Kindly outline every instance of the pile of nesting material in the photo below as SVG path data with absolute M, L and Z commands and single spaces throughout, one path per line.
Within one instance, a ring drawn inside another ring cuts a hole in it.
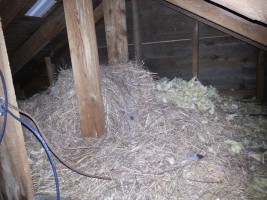
M 39 94 L 24 102 L 20 102 L 21 108 L 30 112 L 39 123 L 49 142 L 59 156 L 63 157 L 66 162 L 85 172 L 97 175 L 111 177 L 113 181 L 95 179 L 84 177 L 72 172 L 57 162 L 62 196 L 68 199 L 104 199 L 108 200 L 117 199 L 249 199 L 253 198 L 262 199 L 266 198 L 267 184 L 267 172 L 265 163 L 267 138 L 265 133 L 267 129 L 267 120 L 262 117 L 252 117 L 238 111 L 243 104 L 224 98 L 220 99 L 221 104 L 216 103 L 220 97 L 214 92 L 215 98 L 211 97 L 208 92 L 200 92 L 213 106 L 207 108 L 197 104 L 197 100 L 192 101 L 195 106 L 182 107 L 175 98 L 183 98 L 183 95 L 175 97 L 168 97 L 168 91 L 158 86 L 159 82 L 155 82 L 152 74 L 136 63 L 130 62 L 124 65 L 106 66 L 101 67 L 102 81 L 102 91 L 105 106 L 107 135 L 101 139 L 89 138 L 80 138 L 79 120 L 72 71 L 66 70 L 61 72 L 55 85 L 46 92 Z M 31 134 L 25 131 L 25 136 L 34 187 L 36 194 L 55 194 L 53 175 L 45 154 L 36 140 Z M 194 87 L 200 87 L 204 91 L 204 86 L 190 82 L 190 88 L 194 91 Z M 181 91 L 188 92 L 181 87 Z M 165 85 L 170 83 L 164 80 Z M 187 83 L 182 83 L 188 88 Z

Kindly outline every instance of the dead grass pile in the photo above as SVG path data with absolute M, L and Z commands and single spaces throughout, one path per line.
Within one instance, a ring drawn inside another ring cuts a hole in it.
M 179 108 L 175 103 L 163 101 L 162 92 L 157 90 L 153 75 L 133 61 L 123 65 L 109 66 L 102 66 L 102 91 L 105 106 L 107 135 L 102 139 L 80 138 L 79 120 L 72 71 L 67 69 L 61 72 L 55 85 L 45 92 L 37 95 L 26 101 L 20 103 L 21 108 L 31 113 L 38 122 L 51 145 L 66 162 L 88 173 L 111 177 L 112 181 L 94 179 L 81 176 L 67 169 L 57 161 L 62 196 L 68 199 L 103 199 L 107 200 L 120 199 L 159 199 L 249 199 L 257 194 L 260 199 L 267 196 L 264 184 L 266 180 L 266 165 L 264 161 L 265 150 L 260 153 L 262 159 L 256 160 L 248 154 L 260 148 L 256 147 L 252 151 L 246 147 L 256 140 L 245 139 L 249 136 L 242 123 L 247 123 L 251 120 L 240 115 L 231 120 L 227 119 L 228 114 L 219 107 L 214 114 L 205 114 L 200 110 Z M 26 142 L 35 190 L 37 194 L 55 192 L 53 175 L 45 154 L 32 134 L 25 132 Z M 253 133 L 249 137 L 256 137 L 263 150 L 267 142 L 266 138 L 257 138 L 264 137 L 266 121 L 262 119 L 262 126 L 257 134 Z M 255 184 L 255 177 L 260 177 L 260 184 Z M 196 154 L 202 155 L 203 159 L 197 160 Z M 252 126 L 257 126 L 257 120 Z

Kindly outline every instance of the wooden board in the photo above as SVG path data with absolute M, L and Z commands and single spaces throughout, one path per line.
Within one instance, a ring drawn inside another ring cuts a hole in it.
M 211 85 L 218 88 L 231 89 L 231 88 L 240 89 L 250 89 L 255 88 L 256 54 L 257 50 L 240 41 L 236 41 L 233 37 L 228 37 L 224 38 L 212 38 L 206 39 L 200 38 L 199 55 L 199 66 L 198 77 L 204 84 Z M 192 60 L 191 53 L 192 51 L 191 40 L 187 41 L 170 43 L 161 43 L 150 45 L 143 45 L 143 49 L 145 61 L 145 65 L 153 72 L 159 73 L 160 78 L 165 76 L 171 79 L 175 77 L 179 77 L 188 80 L 192 79 Z
M 217 30 L 232 36 L 243 41 L 256 47 L 265 50 L 267 50 L 267 46 L 263 44 L 258 43 L 258 42 L 251 39 L 245 36 L 239 34 L 222 26 L 200 16 L 196 14 L 179 7 L 164 0 L 153 0 L 153 1 L 165 6 L 175 11 L 177 11 L 187 16 L 205 24 L 212 27 L 213 28 L 217 29 Z
M 34 200 L 33 191 L 31 177 L 25 145 L 24 140 L 22 128 L 19 122 L 10 116 L 8 116 L 6 131 L 1 145 L 0 146 L 0 178 L 1 182 L 0 187 L 0 199 L 15 199 L 13 200 L 25 199 Z M 2 70 L 7 86 L 8 96 L 9 102 L 15 106 L 17 106 L 16 98 L 13 83 L 5 44 L 2 30 L 0 21 L 0 69 Z M 0 89 L 1 97 L 3 94 L 2 85 Z M 0 119 L 0 124 L 2 124 L 3 118 L 2 116 Z M 18 117 L 18 112 L 13 111 L 17 115 Z
M 127 34 L 126 19 L 126 15 L 125 0 L 103 0 L 103 7 L 105 26 L 106 37 L 109 63 L 112 64 L 117 64 L 119 63 L 128 61 L 129 57 L 128 56 L 128 47 Z
M 231 10 L 244 16 L 250 18 L 248 19 L 259 21 L 264 23 L 267 24 L 267 1 L 265 0 L 240 0 L 236 1 L 232 0 L 209 0 L 211 1 L 218 4 L 223 6 Z
M 236 15 L 226 11 L 225 10 L 202 0 L 166 0 L 166 1 L 171 3 L 182 8 L 199 16 L 209 20 L 234 32 L 250 39 L 266 46 L 267 46 L 267 27 L 257 24 L 242 18 Z
M 99 64 L 95 30 L 93 8 L 91 0 L 64 0 L 63 2 L 64 6 L 69 43 L 73 70 L 74 74 L 74 78 L 80 118 L 81 132 L 83 136 L 99 137 L 104 135 L 105 130 L 105 126 L 103 100 L 101 93 L 100 79 Z

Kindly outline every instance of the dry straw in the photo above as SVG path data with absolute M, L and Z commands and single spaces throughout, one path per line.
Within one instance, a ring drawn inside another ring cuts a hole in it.
M 102 92 L 104 100 L 106 116 L 106 136 L 100 139 L 88 138 L 81 138 L 72 70 L 62 70 L 55 85 L 45 92 L 37 95 L 26 101 L 20 103 L 21 108 L 31 113 L 38 122 L 52 147 L 68 163 L 88 173 L 111 177 L 112 181 L 101 180 L 84 177 L 72 172 L 57 162 L 62 196 L 68 199 L 103 199 L 107 200 L 128 199 L 158 200 L 167 199 L 248 199 L 258 194 L 258 186 L 252 187 L 254 178 L 258 176 L 266 177 L 266 164 L 249 157 L 246 145 L 242 142 L 247 136 L 243 123 L 248 123 L 249 119 L 240 116 L 227 121 L 227 113 L 218 107 L 213 115 L 197 109 L 184 109 L 171 102 L 162 101 L 162 91 L 158 91 L 152 74 L 136 63 L 130 62 L 126 64 L 113 66 L 102 66 Z M 35 190 L 37 194 L 46 193 L 55 194 L 53 175 L 45 154 L 36 140 L 32 135 L 27 132 L 25 134 L 26 142 Z M 197 153 L 205 157 L 200 160 L 192 160 Z M 234 144 L 241 148 L 239 152 L 233 152 Z

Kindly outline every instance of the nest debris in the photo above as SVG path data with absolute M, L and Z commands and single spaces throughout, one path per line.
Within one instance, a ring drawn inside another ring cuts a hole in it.
M 81 176 L 67 169 L 57 161 L 57 166 L 59 175 L 61 194 L 65 199 L 103 199 L 107 200 L 128 199 L 160 200 L 165 199 L 263 199 L 267 197 L 267 171 L 265 162 L 267 151 L 267 120 L 262 117 L 248 117 L 248 112 L 257 110 L 262 113 L 266 111 L 264 106 L 253 105 L 253 109 L 245 110 L 246 105 L 218 95 L 215 89 L 206 87 L 196 80 L 187 83 L 175 80 L 176 86 L 173 82 L 166 80 L 155 81 L 152 74 L 141 65 L 134 62 L 119 65 L 101 67 L 102 81 L 102 91 L 106 116 L 106 136 L 100 139 L 90 138 L 82 138 L 80 134 L 79 119 L 72 70 L 62 70 L 57 81 L 49 90 L 20 103 L 20 107 L 30 113 L 39 123 L 50 144 L 66 162 L 88 173 L 111 177 L 112 181 L 93 179 Z M 25 130 L 25 140 L 36 194 L 55 194 L 55 187 L 52 171 L 46 156 L 40 145 L 34 137 Z M 190 88 L 195 92 L 201 90 L 191 102 Z M 203 159 L 193 160 L 197 154 L 202 155 Z M 202 106 L 197 102 L 201 97 Z M 180 88 L 183 84 L 187 89 Z M 187 95 L 182 94 L 187 91 Z

